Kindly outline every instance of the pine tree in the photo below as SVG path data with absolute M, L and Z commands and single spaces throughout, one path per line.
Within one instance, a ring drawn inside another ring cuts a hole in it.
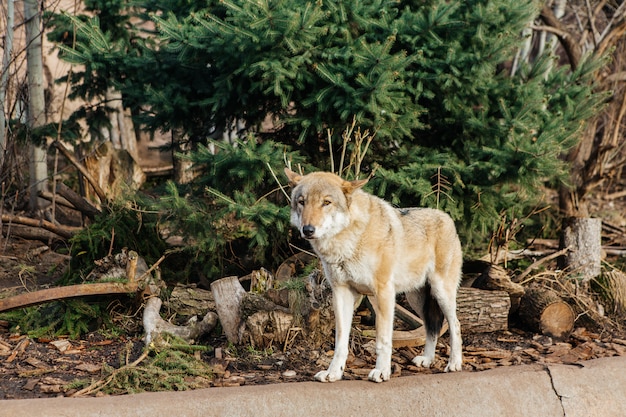
M 520 215 L 535 203 L 544 182 L 558 179 L 566 167 L 559 156 L 576 142 L 576 135 L 586 119 L 598 109 L 604 96 L 591 94 L 590 77 L 604 61 L 589 58 L 583 69 L 548 72 L 554 58 L 546 55 L 512 77 L 506 69 L 523 40 L 521 33 L 538 13 L 532 1 L 512 2 L 501 0 L 402 2 L 369 1 L 352 3 L 348 8 L 341 0 L 312 4 L 286 0 L 275 2 L 223 2 L 225 11 L 218 15 L 207 9 L 182 20 L 170 16 L 157 21 L 166 46 L 179 52 L 181 61 L 209 63 L 206 70 L 196 67 L 214 80 L 214 94 L 207 98 L 207 104 L 255 124 L 269 113 L 286 125 L 276 137 L 294 143 L 296 136 L 313 164 L 323 169 L 319 149 L 325 149 L 324 128 L 339 130 L 354 117 L 360 125 L 378 132 L 366 162 L 371 170 L 376 164 L 382 167 L 372 183 L 376 191 L 399 205 L 438 205 L 462 222 L 467 236 L 473 231 L 485 232 L 495 227 L 503 213 Z M 450 182 L 444 198 L 433 192 L 435 173 Z
M 315 169 L 328 169 L 329 152 L 341 153 L 341 131 L 354 120 L 359 127 L 377 133 L 362 164 L 363 173 L 377 172 L 369 187 L 398 205 L 436 206 L 450 212 L 458 222 L 467 240 L 486 241 L 483 233 L 493 230 L 504 216 L 522 215 L 535 204 L 544 184 L 558 180 L 566 168 L 559 156 L 575 143 L 584 121 L 600 107 L 603 96 L 591 93 L 589 78 L 604 62 L 591 56 L 575 70 L 547 71 L 557 63 L 547 55 L 512 75 L 507 68 L 524 39 L 522 33 L 539 13 L 532 0 L 404 1 L 385 0 L 308 2 L 299 0 L 209 1 L 202 8 L 174 7 L 177 2 L 136 2 L 134 10 L 156 21 L 156 34 L 140 34 L 124 23 L 129 35 L 122 36 L 92 19 L 72 20 L 83 35 L 76 48 L 64 47 L 67 58 L 91 64 L 91 71 L 117 87 L 147 129 L 180 129 L 186 137 L 198 143 L 207 143 L 215 132 L 228 127 L 236 120 L 245 122 L 246 130 L 256 135 L 251 144 L 282 143 L 299 152 Z M 232 188 L 202 195 L 203 204 L 221 201 L 240 217 L 257 215 L 256 230 L 262 230 L 271 211 L 256 214 L 242 210 L 246 203 L 258 201 L 250 195 L 258 190 L 253 185 L 236 194 Z M 215 170 L 221 163 L 200 148 L 205 162 L 204 181 L 221 181 L 234 176 L 218 175 Z M 238 171 L 253 184 L 258 184 L 251 175 L 260 167 L 243 164 Z M 270 132 L 261 131 L 260 126 L 270 116 L 276 128 Z M 172 205 L 183 201 L 172 188 Z M 240 152 L 235 147 L 222 153 Z M 261 235 L 258 245 L 268 240 Z M 258 152 L 270 152 L 261 146 Z

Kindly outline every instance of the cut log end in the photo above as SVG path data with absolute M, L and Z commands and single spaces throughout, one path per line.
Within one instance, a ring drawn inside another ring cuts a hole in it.
M 575 315 L 571 307 L 566 302 L 554 302 L 546 307 L 540 317 L 540 327 L 539 329 L 542 334 L 561 340 L 567 339 L 571 333 L 574 327 Z
M 553 291 L 547 288 L 529 288 L 522 298 L 519 311 L 519 316 L 523 323 L 532 331 L 541 333 L 559 340 L 564 340 L 568 338 L 574 326 L 575 318 L 575 314 L 571 306 L 562 299 Z

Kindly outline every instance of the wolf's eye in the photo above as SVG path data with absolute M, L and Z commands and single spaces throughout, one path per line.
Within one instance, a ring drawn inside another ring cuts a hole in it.
M 326 198 L 323 202 L 323 206 L 327 206 L 331 204 L 331 201 L 327 199 Z
M 305 202 L 302 198 L 300 201 L 299 199 L 297 203 L 301 206 L 304 206 L 305 204 Z

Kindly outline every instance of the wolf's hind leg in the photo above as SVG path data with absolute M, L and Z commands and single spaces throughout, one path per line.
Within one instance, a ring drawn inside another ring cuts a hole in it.
M 460 325 L 456 313 L 456 296 L 457 290 L 456 286 L 433 285 L 433 295 L 440 310 L 447 321 L 449 326 L 449 332 L 450 354 L 448 363 L 444 372 L 462 371 L 462 339 Z
M 430 287 L 428 284 L 423 288 L 412 291 L 406 294 L 407 301 L 414 310 L 423 320 L 426 332 L 426 339 L 424 349 L 422 355 L 416 356 L 412 361 L 416 366 L 423 367 L 430 367 L 434 361 L 436 350 L 436 346 L 439 334 L 442 324 L 443 316 L 436 301 L 431 295 Z
M 448 322 L 450 339 L 450 354 L 448 363 L 445 369 L 445 372 L 453 372 L 462 370 L 462 364 L 463 360 L 462 355 L 462 339 L 460 325 L 456 313 L 456 293 L 446 295 L 439 302 L 439 304 L 445 317 Z

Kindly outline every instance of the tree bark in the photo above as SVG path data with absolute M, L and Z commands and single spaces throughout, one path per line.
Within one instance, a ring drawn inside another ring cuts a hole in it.
M 0 311 L 6 311 L 18 308 L 22 308 L 50 301 L 64 299 L 86 296 L 113 294 L 128 294 L 137 292 L 140 286 L 138 282 L 130 283 L 107 282 L 105 283 L 95 283 L 74 285 L 57 287 L 26 293 L 11 297 L 0 299 Z
M 215 281 L 211 285 L 211 289 L 215 302 L 220 322 L 229 342 L 237 344 L 240 343 L 241 332 L 242 328 L 241 307 L 241 302 L 246 292 L 235 275 Z
M 105 193 L 99 185 L 97 181 L 93 178 L 83 164 L 81 164 L 75 156 L 59 141 L 56 141 L 52 143 L 70 163 L 75 166 L 82 176 L 87 180 L 89 184 L 94 190 L 101 202 L 106 202 L 107 198 Z
M 13 236 L 28 240 L 34 240 L 39 241 L 47 245 L 51 242 L 63 242 L 68 240 L 56 234 L 41 227 L 36 227 L 17 224 L 6 225 L 6 223 L 2 225 L 2 233 L 6 236 Z
M 42 38 L 42 32 L 41 13 L 39 7 L 40 3 L 36 0 L 24 0 L 24 11 L 26 32 L 27 56 L 27 73 L 29 94 L 28 109 L 28 123 L 31 130 L 45 125 L 46 121 L 43 73 Z M 34 211 L 42 207 L 39 197 L 39 193 L 45 190 L 47 179 L 47 155 L 44 146 L 31 143 L 30 158 L 30 209 Z
M 2 66 L 0 69 L 0 170 L 2 168 L 7 147 L 7 122 L 10 118 L 7 111 L 8 108 L 6 95 L 8 90 L 11 58 L 13 51 L 13 40 L 15 20 L 15 9 L 14 0 L 7 0 L 7 18 L 5 24 L 5 32 L 3 53 Z
M 1 217 L 2 222 L 9 223 L 16 223 L 36 228 L 41 228 L 54 233 L 66 239 L 70 239 L 78 231 L 83 228 L 66 226 L 57 226 L 56 224 L 43 220 L 39 220 L 27 217 L 6 214 L 2 214 Z
M 56 186 L 56 191 L 59 195 L 63 197 L 72 204 L 74 209 L 80 212 L 84 215 L 93 220 L 95 216 L 101 213 L 101 211 L 73 190 L 65 185 L 64 183 L 58 182 Z
M 274 343 L 284 344 L 287 339 L 290 330 L 293 326 L 294 318 L 293 314 L 280 310 L 260 310 L 246 318 L 245 322 L 250 338 L 250 342 L 253 347 L 260 348 L 270 347 Z
M 192 150 L 192 145 L 190 140 L 184 136 L 182 129 L 174 128 L 172 131 L 172 142 L 175 153 L 173 157 L 174 175 L 176 183 L 181 184 L 189 184 L 196 176 L 193 169 L 193 163 L 188 157 Z
M 574 326 L 575 316 L 573 309 L 553 291 L 546 288 L 528 288 L 520 304 L 519 315 L 522 322 L 527 325 L 530 330 L 541 333 L 559 340 L 564 340 L 568 338 Z
M 508 328 L 508 320 L 511 304 L 510 298 L 508 293 L 504 291 L 489 291 L 472 288 L 459 288 L 457 295 L 457 315 L 461 326 L 461 330 L 463 334 L 484 333 L 505 330 Z
M 190 343 L 194 342 L 200 337 L 210 332 L 217 325 L 217 315 L 213 312 L 209 311 L 200 322 L 192 322 L 185 326 L 178 326 L 163 320 L 160 315 L 160 310 L 162 303 L 162 299 L 155 297 L 150 297 L 146 303 L 143 315 L 143 322 L 145 334 L 144 341 L 146 345 L 150 344 L 159 334 L 167 333 L 176 336 Z
M 524 293 L 524 287 L 521 285 L 512 281 L 510 275 L 503 267 L 487 262 L 478 260 L 464 263 L 463 269 L 466 273 L 469 269 L 473 270 L 480 271 L 480 275 L 476 277 L 471 285 L 474 288 L 491 291 L 496 290 L 504 291 L 509 294 L 511 302 L 511 312 L 515 312 L 519 306 L 520 300 Z
M 570 218 L 565 220 L 563 231 L 563 248 L 568 248 L 565 257 L 565 267 L 572 276 L 580 277 L 581 281 L 586 284 L 601 273 L 601 258 L 602 254 L 601 239 L 601 235 L 602 223 L 601 219 L 589 218 Z
M 109 114 L 110 128 L 107 128 L 102 134 L 111 141 L 115 149 L 122 149 L 128 152 L 135 161 L 138 161 L 138 157 L 137 140 L 134 128 L 131 119 L 124 108 L 122 93 L 111 86 L 106 92 L 105 95 L 108 105 L 111 110 Z

